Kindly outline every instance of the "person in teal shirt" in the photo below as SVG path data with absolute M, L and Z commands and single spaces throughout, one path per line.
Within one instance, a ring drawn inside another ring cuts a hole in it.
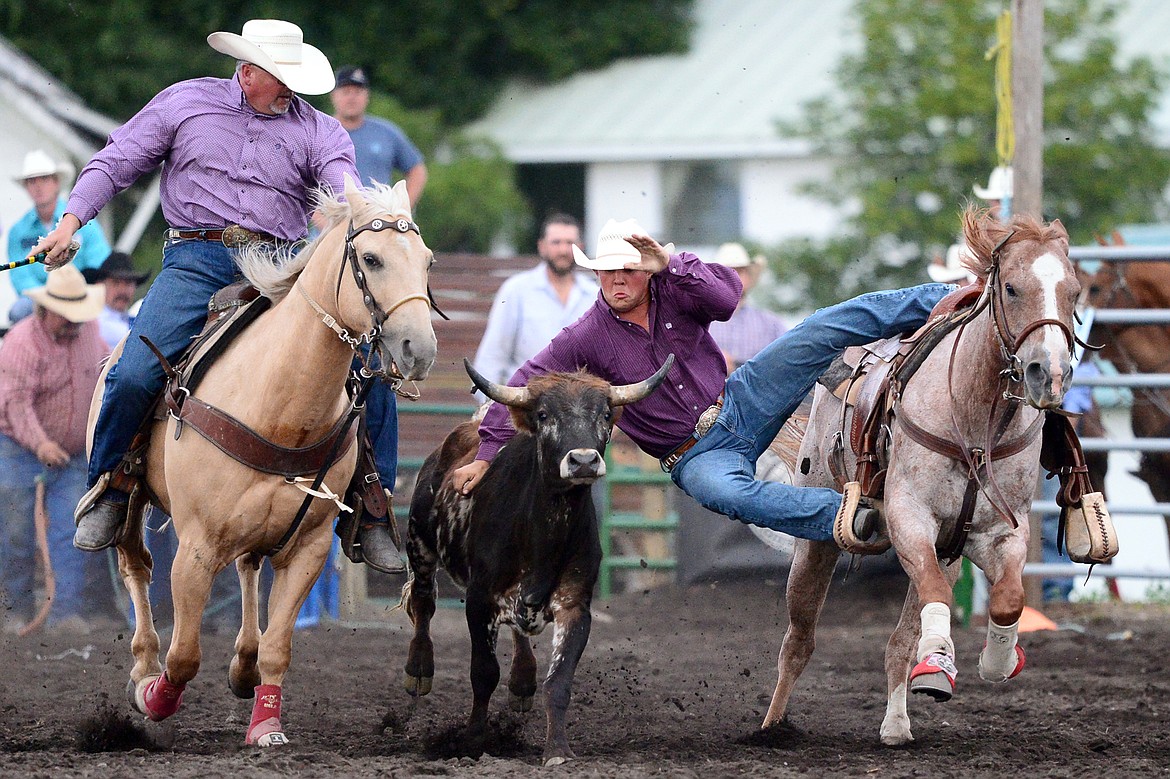
M 11 227 L 8 239 L 8 262 L 25 259 L 37 243 L 54 228 L 65 212 L 66 201 L 62 194 L 63 184 L 73 175 L 73 167 L 66 162 L 55 162 L 45 151 L 37 149 L 26 154 L 20 174 L 14 180 L 23 185 L 33 202 L 33 207 Z M 35 263 L 14 269 L 7 274 L 18 296 L 9 313 L 9 320 L 14 323 L 33 311 L 33 302 L 24 294 L 28 289 L 45 286 L 49 275 L 42 264 Z M 77 232 L 80 247 L 72 262 L 80 270 L 100 267 L 112 250 L 99 224 L 91 220 Z

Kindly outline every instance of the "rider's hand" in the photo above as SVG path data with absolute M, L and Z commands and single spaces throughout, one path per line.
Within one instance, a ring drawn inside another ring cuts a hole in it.
M 66 213 L 62 218 L 55 229 L 37 243 L 31 251 L 31 255 L 45 254 L 44 264 L 49 271 L 70 262 L 76 252 L 76 243 L 72 238 L 81 225 L 77 217 L 70 213 Z
M 641 256 L 640 261 L 633 263 L 628 263 L 623 267 L 627 270 L 640 270 L 655 274 L 666 268 L 669 262 L 669 254 L 655 239 L 644 235 L 633 235 L 624 239 L 637 249 Z
M 36 454 L 37 459 L 44 465 L 50 467 L 59 467 L 68 463 L 70 459 L 69 455 L 63 448 L 53 441 L 46 441 L 37 447 Z
M 483 460 L 475 460 L 470 463 L 455 470 L 452 475 L 453 485 L 463 495 L 469 495 L 475 488 L 481 480 L 490 463 Z

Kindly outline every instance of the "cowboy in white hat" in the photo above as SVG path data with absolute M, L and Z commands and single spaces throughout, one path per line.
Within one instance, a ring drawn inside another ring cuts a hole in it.
M 974 183 L 972 190 L 975 195 L 986 202 L 989 215 L 1003 222 L 1010 217 L 1010 206 L 1013 190 L 1013 169 L 1009 166 L 998 166 L 991 170 L 986 188 Z M 975 275 L 965 267 L 964 262 L 970 252 L 964 243 L 958 243 L 950 246 L 942 259 L 936 258 L 927 268 L 928 274 L 933 281 L 945 283 L 969 283 L 975 280 Z
M 49 521 L 48 540 L 57 587 L 48 614 L 47 628 L 83 632 L 89 629 L 84 617 L 92 610 L 92 593 L 85 588 L 87 563 L 98 564 L 70 545 L 73 507 L 84 492 L 86 464 L 85 441 L 87 413 L 103 358 L 109 353 L 94 320 L 103 307 L 104 291 L 100 285 L 87 285 L 81 273 L 71 264 L 50 273 L 46 285 L 27 290 L 37 312 L 16 324 L 6 335 L 0 357 L 0 467 L 6 476 L 0 479 L 0 525 L 8 540 L 3 576 L 9 602 L 5 630 L 20 630 L 32 617 L 35 581 L 33 509 L 37 481 L 44 483 L 44 504 Z
M 34 206 L 12 226 L 8 239 L 8 262 L 20 261 L 29 256 L 40 239 L 54 228 L 66 211 L 66 201 L 60 194 L 72 179 L 74 168 L 69 162 L 55 159 L 42 149 L 36 149 L 25 154 L 20 172 L 12 178 L 24 187 Z M 28 315 L 33 309 L 32 301 L 23 295 L 31 288 L 45 285 L 49 276 L 41 264 L 31 264 L 14 269 L 7 274 L 19 296 L 8 313 L 10 321 L 15 322 Z M 77 238 L 80 248 L 73 257 L 73 264 L 81 270 L 100 266 L 111 250 L 99 223 L 91 221 L 78 230 Z
M 672 353 L 676 359 L 665 380 L 649 397 L 626 406 L 615 422 L 644 451 L 660 459 L 676 484 L 706 507 L 739 521 L 814 540 L 835 540 L 848 548 L 858 548 L 876 531 L 876 511 L 862 504 L 859 490 L 852 488 L 845 493 L 754 480 L 756 461 L 820 375 L 843 349 L 918 328 L 951 286 L 936 284 L 868 294 L 815 312 L 728 376 L 725 360 L 709 331 L 711 321 L 729 319 L 740 299 L 741 285 L 733 270 L 660 245 L 635 220 L 609 221 L 603 228 L 593 257 L 575 248 L 577 263 L 598 272 L 602 294 L 596 305 L 517 371 L 508 384 L 523 387 L 533 375 L 584 369 L 614 384 L 634 383 L 654 374 Z M 515 433 L 504 405 L 494 404 L 485 414 L 479 429 L 481 444 L 474 461 L 455 470 L 453 480 L 465 495 L 473 491 L 495 456 Z
M 89 220 L 117 193 L 162 163 L 161 206 L 168 225 L 162 268 L 132 327 L 116 371 L 110 374 L 96 425 L 87 482 L 92 489 L 80 507 L 74 543 L 85 550 L 101 550 L 113 544 L 126 517 L 127 493 L 103 487 L 122 462 L 137 427 L 164 381 L 155 356 L 139 336 L 149 340 L 173 364 L 202 326 L 211 294 L 234 281 L 237 270 L 234 253 L 243 243 L 287 244 L 304 238 L 319 186 L 343 192 L 345 174 L 358 181 L 352 141 L 337 120 L 315 109 L 296 94 L 324 94 L 334 87 L 334 73 L 325 55 L 305 42 L 299 26 L 281 19 L 248 20 L 240 33 L 214 32 L 207 39 L 211 47 L 238 60 L 232 79 L 201 78 L 180 82 L 163 91 L 113 134 L 110 141 L 81 171 L 59 226 L 35 248 L 46 253 L 49 267 L 61 264 L 65 247 L 79 225 Z M 384 517 L 380 525 L 358 535 L 367 561 L 386 569 L 403 569 Z

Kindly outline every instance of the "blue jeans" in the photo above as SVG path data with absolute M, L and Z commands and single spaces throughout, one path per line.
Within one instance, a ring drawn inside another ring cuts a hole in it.
M 376 379 L 366 398 L 365 422 L 374 452 L 376 465 L 381 485 L 393 493 L 395 487 L 398 453 L 397 449 L 398 423 L 395 394 L 386 383 Z M 351 368 L 355 371 L 362 366 L 356 357 Z
M 917 329 L 928 319 L 931 309 L 955 286 L 943 284 L 928 284 L 904 289 L 869 293 L 815 312 L 732 373 L 725 383 L 723 408 L 713 428 L 688 451 L 672 470 L 672 480 L 702 505 L 729 518 L 812 540 L 831 540 L 834 519 L 842 498 L 834 489 L 796 486 L 754 480 L 756 461 L 815 384 L 818 377 L 844 349 Z
M 1056 540 L 1059 531 L 1060 513 L 1058 512 L 1041 516 L 1042 554 L 1042 563 L 1070 562 L 1057 548 Z M 1073 578 L 1044 578 L 1042 582 L 1042 597 L 1044 601 L 1067 601 L 1074 586 Z M 1058 478 L 1048 479 L 1041 477 L 1041 490 L 1042 498 L 1047 501 L 1056 501 L 1060 484 Z
M 120 359 L 109 372 L 95 429 L 87 485 L 92 487 L 101 475 L 116 468 L 125 454 L 151 403 L 163 387 L 165 376 L 159 361 L 138 336 L 147 336 L 172 365 L 203 327 L 207 317 L 209 300 L 214 293 L 240 277 L 232 252 L 220 243 L 188 240 L 166 242 L 163 253 L 163 268 L 148 292 L 133 324 Z
M 82 455 L 74 456 L 64 467 L 52 468 L 42 465 L 32 453 L 7 436 L 0 434 L 0 519 L 3 529 L 3 575 L 8 607 L 14 615 L 27 621 L 33 616 L 35 601 L 36 544 L 34 514 L 36 480 L 41 479 L 45 485 L 45 504 L 48 517 L 48 546 L 56 584 L 56 592 L 48 620 L 50 624 L 73 615 L 86 615 L 84 592 L 87 566 L 91 563 L 105 564 L 105 557 L 95 558 L 73 547 L 72 540 L 74 532 L 73 510 L 84 492 L 85 460 Z

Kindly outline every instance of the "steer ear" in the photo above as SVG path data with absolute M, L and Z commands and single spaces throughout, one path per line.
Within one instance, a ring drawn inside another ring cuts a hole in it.
M 475 387 L 491 399 L 507 406 L 517 408 L 528 408 L 531 402 L 530 394 L 527 387 L 513 387 L 494 383 L 484 377 L 473 367 L 468 359 L 464 357 L 464 366 Z
M 621 406 L 638 401 L 648 396 L 663 382 L 675 359 L 674 355 L 670 354 L 657 372 L 650 377 L 638 383 L 618 386 L 611 386 L 609 390 L 609 401 L 612 406 Z

